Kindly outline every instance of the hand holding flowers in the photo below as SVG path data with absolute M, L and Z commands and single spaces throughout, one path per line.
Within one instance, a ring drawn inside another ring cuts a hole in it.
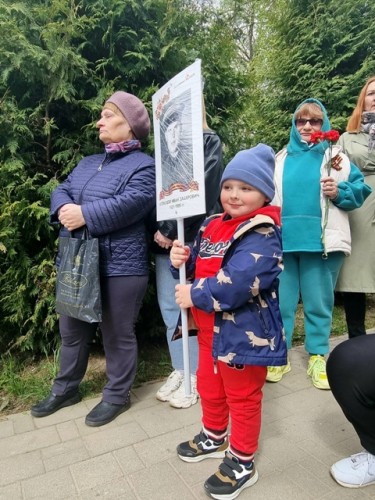
M 338 153 L 332 158 L 332 148 L 333 142 L 337 141 L 340 135 L 338 131 L 334 130 L 330 130 L 326 132 L 320 131 L 315 132 L 311 134 L 310 143 L 317 144 L 326 141 L 329 143 L 329 153 L 327 163 L 326 161 L 327 175 L 326 182 L 334 182 L 334 178 L 330 177 L 332 167 L 335 170 L 341 170 L 341 158 Z M 324 179 L 321 180 L 324 181 Z
M 337 199 L 339 195 L 338 185 L 335 179 L 330 175 L 332 169 L 337 170 L 341 170 L 342 168 L 340 164 L 342 160 L 338 152 L 333 158 L 332 155 L 332 144 L 337 141 L 339 137 L 339 132 L 335 130 L 331 130 L 324 132 L 320 130 L 312 134 L 310 140 L 313 144 L 317 144 L 326 141 L 329 143 L 329 150 L 328 159 L 325 165 L 327 172 L 327 176 L 321 179 L 322 187 L 322 192 L 326 199 L 323 220 L 323 229 L 321 238 L 323 245 L 323 255 L 327 256 L 325 241 L 325 229 L 327 225 L 330 201 Z
M 333 143 L 337 141 L 340 135 L 338 131 L 334 130 L 330 130 L 326 132 L 320 130 L 311 134 L 310 143 L 317 144 L 326 141 L 329 143 L 329 155 L 328 160 L 326 164 L 327 168 L 327 175 L 329 176 L 332 168 L 336 170 L 341 170 L 342 167 L 340 165 L 341 159 L 338 153 L 332 158 L 332 147 Z

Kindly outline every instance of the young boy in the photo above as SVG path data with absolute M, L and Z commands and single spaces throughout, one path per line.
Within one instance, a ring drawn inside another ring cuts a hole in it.
M 268 204 L 275 194 L 273 180 L 275 157 L 273 150 L 267 145 L 259 144 L 253 148 L 239 152 L 226 167 L 221 180 L 221 202 L 224 210 L 223 214 L 210 217 L 204 222 L 192 247 L 183 247 L 179 241 L 174 241 L 170 256 L 173 267 L 178 268 L 186 262 L 187 277 L 192 279 L 192 284 L 176 286 L 176 302 L 183 308 L 190 308 L 198 327 L 199 359 L 197 375 L 197 386 L 201 399 L 203 429 L 193 440 L 181 443 L 177 448 L 178 457 L 187 462 L 197 462 L 207 458 L 224 458 L 217 472 L 207 479 L 204 486 L 207 494 L 216 499 L 234 499 L 246 488 L 254 484 L 259 479 L 254 464 L 254 455 L 257 448 L 261 422 L 261 399 L 268 366 L 286 364 L 286 346 L 277 298 L 278 276 L 282 269 L 282 257 L 279 208 Z M 229 418 L 231 422 L 229 444 L 227 439 Z

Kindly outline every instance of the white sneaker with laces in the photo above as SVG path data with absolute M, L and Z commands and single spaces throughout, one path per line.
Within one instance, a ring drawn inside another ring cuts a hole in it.
M 332 476 L 336 481 L 336 482 L 345 487 L 352 488 L 358 488 L 370 485 L 375 483 L 375 456 L 364 450 L 361 452 L 341 460 L 332 465 L 330 471 Z
M 161 401 L 165 402 L 170 401 L 172 395 L 181 385 L 183 381 L 183 373 L 175 369 L 169 376 L 166 382 L 159 389 L 156 394 L 156 398 Z
M 175 392 L 173 392 L 172 396 L 169 401 L 170 406 L 181 409 L 185 409 L 197 403 L 199 397 L 196 386 L 196 376 L 192 375 L 191 378 L 191 393 L 188 397 L 185 393 L 185 385 L 183 379 L 180 386 Z

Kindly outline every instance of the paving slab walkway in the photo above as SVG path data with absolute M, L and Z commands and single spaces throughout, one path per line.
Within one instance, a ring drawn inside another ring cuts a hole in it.
M 175 448 L 180 441 L 193 437 L 200 429 L 200 404 L 186 410 L 178 410 L 156 400 L 154 395 L 162 382 L 146 384 L 133 390 L 131 408 L 108 425 L 98 428 L 86 427 L 84 417 L 100 398 L 84 401 L 44 418 L 36 419 L 26 412 L 0 418 L 0 499 L 8 500 L 53 499 L 75 499 L 178 500 L 207 499 L 203 489 L 204 480 L 215 471 L 221 461 L 213 459 L 194 464 L 183 463 L 176 455 Z M 361 449 L 359 441 L 353 429 L 345 418 L 330 392 L 315 389 L 306 374 L 308 356 L 302 347 L 295 347 L 290 352 L 292 371 L 276 384 L 266 384 L 264 392 L 262 432 L 256 462 L 259 473 L 259 481 L 240 495 L 241 500 L 375 499 L 375 485 L 360 489 L 348 489 L 340 486 L 330 477 L 329 468 L 332 463 Z M 346 335 L 331 339 L 331 347 L 344 340 Z

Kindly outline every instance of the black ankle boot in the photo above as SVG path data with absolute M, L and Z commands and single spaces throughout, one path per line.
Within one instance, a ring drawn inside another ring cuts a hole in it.
M 127 401 L 123 404 L 116 404 L 102 401 L 92 409 L 86 417 L 85 421 L 86 425 L 95 427 L 104 425 L 110 422 L 116 418 L 116 417 L 130 408 L 130 396 Z
M 31 415 L 35 417 L 44 417 L 54 413 L 60 409 L 66 407 L 73 405 L 79 402 L 81 398 L 77 390 L 58 396 L 51 392 L 46 398 L 31 407 Z

